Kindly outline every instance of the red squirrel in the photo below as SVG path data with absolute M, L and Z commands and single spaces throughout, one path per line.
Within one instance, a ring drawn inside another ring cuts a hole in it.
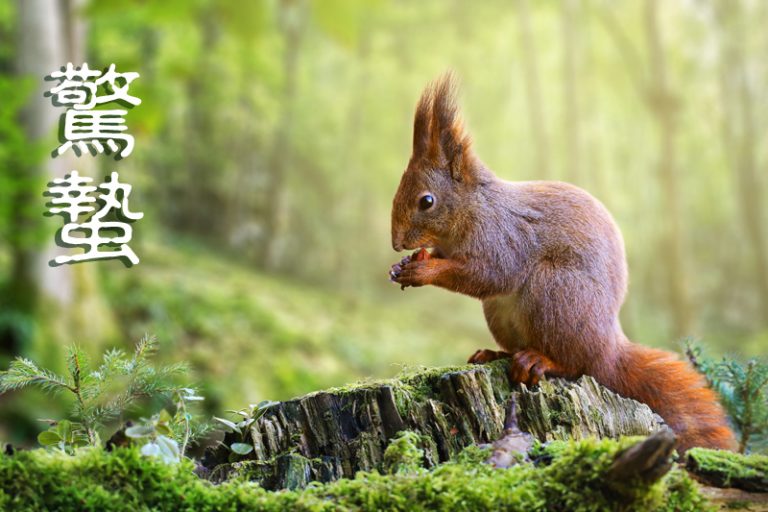
M 474 154 L 456 105 L 454 80 L 449 73 L 426 88 L 416 106 L 412 154 L 393 201 L 391 225 L 392 245 L 396 251 L 420 249 L 391 268 L 391 278 L 403 287 L 432 285 L 480 299 L 489 329 L 502 351 L 479 350 L 469 358 L 469 363 L 482 363 L 501 358 L 510 358 L 510 379 L 533 386 L 544 376 L 572 378 L 588 374 L 613 391 L 649 405 L 676 432 L 680 451 L 696 446 L 735 450 L 736 442 L 718 398 L 698 372 L 671 353 L 635 344 L 627 339 L 619 322 L 619 312 L 627 290 L 627 267 L 622 235 L 607 209 L 586 191 L 570 184 L 553 181 L 510 182 L 499 179 Z

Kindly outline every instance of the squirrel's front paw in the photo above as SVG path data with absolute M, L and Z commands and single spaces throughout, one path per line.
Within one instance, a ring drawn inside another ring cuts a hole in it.
M 409 286 L 417 287 L 425 285 L 430 283 L 430 265 L 428 260 L 424 261 L 417 261 L 411 260 L 401 268 L 396 277 L 393 277 L 393 281 L 401 285 L 401 290 Z
M 510 378 L 514 383 L 524 383 L 529 386 L 536 385 L 543 376 L 562 376 L 563 372 L 561 367 L 546 356 L 535 350 L 528 349 L 516 352 L 511 358 L 509 370 Z
M 420 281 L 417 268 L 420 264 L 425 263 L 429 260 L 430 256 L 429 252 L 425 249 L 420 249 L 411 255 L 407 255 L 399 262 L 391 267 L 389 274 L 391 281 L 400 284 L 402 289 L 408 286 L 421 286 L 428 283 Z

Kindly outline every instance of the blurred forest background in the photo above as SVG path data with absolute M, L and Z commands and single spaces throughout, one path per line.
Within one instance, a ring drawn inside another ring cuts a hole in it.
M 697 336 L 713 353 L 760 357 L 768 347 L 768 144 L 768 2 L 757 0 L 529 0 L 468 2 L 459 0 L 263 0 L 143 0 L 0 0 L 0 364 L 19 354 L 54 367 L 62 365 L 64 343 L 79 343 L 94 356 L 109 346 L 131 347 L 145 332 L 158 335 L 162 360 L 189 360 L 211 413 L 266 399 L 280 399 L 361 378 L 393 376 L 403 365 L 461 364 L 477 348 L 493 346 L 478 302 L 437 289 L 401 290 L 387 281 L 387 269 L 400 257 L 391 250 L 389 230 L 390 202 L 410 153 L 413 106 L 426 83 L 450 67 L 461 77 L 464 114 L 481 158 L 505 180 L 561 179 L 584 187 L 608 206 L 624 232 L 632 281 L 621 321 L 634 341 L 679 350 L 682 337 Z M 146 215 L 135 224 L 132 246 L 142 263 L 128 269 L 116 260 L 50 268 L 46 262 L 67 250 L 52 245 L 62 217 L 44 217 L 46 182 L 73 169 L 97 179 L 116 169 L 133 188 L 130 208 Z M 132 155 L 118 162 L 106 155 L 50 158 L 62 109 L 52 107 L 43 77 L 70 61 L 79 66 L 84 60 L 99 70 L 114 62 L 118 71 L 141 73 L 129 91 L 144 101 L 125 116 L 137 144 Z M 45 427 L 35 419 L 57 414 L 50 400 L 0 397 L 0 438 L 18 443 Z

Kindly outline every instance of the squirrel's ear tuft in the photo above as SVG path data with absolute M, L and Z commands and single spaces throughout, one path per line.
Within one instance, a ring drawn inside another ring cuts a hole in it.
M 426 160 L 437 166 L 444 166 L 449 169 L 453 178 L 458 181 L 468 180 L 473 177 L 476 161 L 471 152 L 471 138 L 465 133 L 456 102 L 456 78 L 450 70 L 427 87 L 423 93 L 417 106 L 414 124 L 414 143 L 412 160 Z
M 427 87 L 423 92 L 417 105 L 414 119 L 413 146 L 412 160 L 418 160 L 426 156 L 429 150 L 430 138 L 430 125 L 432 113 L 433 95 L 433 91 L 431 87 Z

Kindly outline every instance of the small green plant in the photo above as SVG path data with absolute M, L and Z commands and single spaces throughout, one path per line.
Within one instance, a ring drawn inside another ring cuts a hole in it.
M 48 430 L 41 432 L 38 436 L 38 442 L 43 446 L 54 446 L 71 454 L 73 448 L 88 445 L 88 439 L 80 429 L 74 430 L 71 422 L 67 420 L 55 421 L 57 420 L 42 420 L 50 425 Z
M 768 364 L 753 358 L 744 363 L 731 359 L 723 358 L 720 362 L 703 357 L 701 347 L 694 344 L 691 340 L 686 340 L 686 355 L 694 366 L 705 375 L 712 388 L 718 391 L 724 405 L 740 435 L 739 451 L 743 453 L 750 451 L 764 451 L 768 449 Z
M 142 418 L 141 424 L 129 426 L 125 430 L 125 435 L 134 440 L 141 446 L 141 453 L 146 456 L 154 456 L 160 458 L 163 462 L 170 463 L 178 463 L 183 457 L 182 452 L 177 441 L 171 437 L 173 433 L 171 426 L 173 419 L 171 415 L 164 409 L 150 418 Z
M 189 410 L 189 402 L 203 400 L 191 388 L 181 387 L 173 382 L 176 376 L 186 371 L 187 367 L 182 363 L 163 366 L 152 366 L 150 359 L 157 349 L 156 339 L 145 335 L 137 344 L 132 354 L 116 349 L 106 351 L 98 368 L 93 369 L 81 348 L 76 345 L 68 347 L 66 376 L 41 368 L 29 359 L 17 358 L 12 361 L 8 370 L 0 372 L 0 394 L 33 386 L 54 394 L 66 393 L 75 398 L 70 420 L 45 420 L 51 427 L 39 435 L 37 440 L 44 446 L 54 446 L 71 453 L 74 448 L 86 445 L 99 446 L 106 426 L 110 422 L 123 420 L 126 413 L 138 400 L 160 398 L 174 401 L 176 411 L 172 417 L 169 413 L 155 415 L 140 426 L 154 428 L 152 435 L 131 437 L 157 443 L 159 435 L 175 442 L 178 455 L 182 457 L 188 445 L 208 428 L 195 422 Z M 145 450 L 151 452 L 155 449 L 151 447 Z
M 238 410 L 231 410 L 225 411 L 231 414 L 238 415 L 241 419 L 237 422 L 218 417 L 213 418 L 226 427 L 228 431 L 240 434 L 240 440 L 229 444 L 227 447 L 231 452 L 229 459 L 233 462 L 249 454 L 253 451 L 253 446 L 248 441 L 247 437 L 250 425 L 262 417 L 269 408 L 277 404 L 277 402 L 269 401 L 263 401 L 257 404 L 251 404 L 246 408 Z
M 167 463 L 178 463 L 184 458 L 189 444 L 210 430 L 210 424 L 195 422 L 193 415 L 189 412 L 187 402 L 203 401 L 203 397 L 197 396 L 194 389 L 188 388 L 180 388 L 174 392 L 176 407 L 176 412 L 172 416 L 165 408 L 149 418 L 142 418 L 139 424 L 126 427 L 125 435 L 141 446 L 141 453 L 147 456 L 155 456 Z

